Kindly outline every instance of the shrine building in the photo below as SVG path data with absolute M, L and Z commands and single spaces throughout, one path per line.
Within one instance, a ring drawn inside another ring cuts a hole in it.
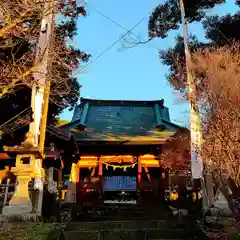
M 132 198 L 138 199 L 141 192 L 148 191 L 152 191 L 157 196 L 162 198 L 167 184 L 169 180 L 168 175 L 169 172 L 161 158 L 167 140 L 177 132 L 181 127 L 171 122 L 168 108 L 164 106 L 164 100 L 150 101 L 129 101 L 107 100 L 98 100 L 81 98 L 81 103 L 75 109 L 71 122 L 61 127 L 61 130 L 71 133 L 73 136 L 76 152 L 74 155 L 74 166 L 72 167 L 70 181 L 77 183 L 77 191 L 78 201 L 82 201 L 86 198 L 87 192 L 91 192 L 91 189 L 98 188 L 99 193 L 104 195 L 106 200 L 113 197 L 112 193 L 122 191 L 129 192 Z

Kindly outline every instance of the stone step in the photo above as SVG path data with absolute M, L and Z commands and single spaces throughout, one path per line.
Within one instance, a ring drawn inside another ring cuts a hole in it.
M 80 222 L 82 223 L 76 222 L 72 222 L 68 225 L 66 229 L 67 231 L 84 230 L 90 230 L 88 229 L 97 230 L 103 230 L 122 229 L 142 229 L 146 228 L 153 229 L 162 229 L 166 227 L 166 221 L 162 220 L 150 220 L 146 221 L 142 220 L 137 220 L 139 221 L 133 220 L 135 221 L 111 221 L 91 222 Z
M 150 206 L 159 207 L 159 208 L 161 207 L 165 207 L 165 205 L 168 206 L 165 204 L 160 203 L 158 204 L 147 204 L 143 205 L 135 204 L 103 204 L 102 207 L 105 208 L 112 208 L 116 207 L 124 209 L 145 209 L 145 208 Z
M 146 211 L 151 212 L 158 212 L 165 211 L 165 212 L 169 210 L 167 209 L 154 209 L 156 210 L 152 209 L 129 209 L 131 208 L 127 209 L 117 208 L 116 209 L 112 208 L 107 208 L 105 209 L 98 209 L 98 211 L 111 212 L 123 212 L 121 213 L 128 212 L 134 212 L 145 213 Z
M 168 239 L 194 239 L 194 236 L 192 235 L 187 236 L 184 231 L 185 230 L 179 229 L 174 230 L 169 230 L 147 229 L 113 229 L 115 230 L 107 231 L 98 231 L 94 230 L 84 231 L 68 231 L 64 232 L 64 240 L 86 240 L 84 239 L 93 240 L 114 240 L 112 239 L 119 240 L 117 239 L 126 240 L 131 240 L 135 239 L 140 240 L 147 240 Z
M 83 222 L 83 221 L 87 222 L 98 221 L 118 221 L 137 220 L 159 220 L 172 219 L 172 215 L 170 212 L 169 214 L 165 212 L 151 212 L 153 213 L 145 212 L 100 212 L 96 213 L 79 213 L 76 215 L 72 215 L 73 221 L 77 221 Z
M 116 207 L 110 206 L 112 207 L 103 207 L 96 209 L 97 211 L 105 213 L 119 214 L 134 213 L 141 214 L 145 214 L 143 215 L 150 213 L 148 214 L 152 213 L 157 214 L 161 214 L 165 213 L 166 214 L 172 212 L 169 209 L 165 208 L 144 208 L 122 207 Z
M 146 221 L 150 219 L 159 220 L 159 219 L 157 216 L 156 218 L 150 217 L 152 218 L 146 217 L 122 217 L 118 216 L 114 217 L 105 217 L 107 216 L 103 217 L 81 217 L 77 216 L 79 217 L 74 218 L 74 221 L 83 222 L 87 222 L 85 221 L 91 222 L 89 221 L 93 222 L 108 221 L 108 222 L 111 221 L 121 221 L 132 220 L 136 221 L 140 220 L 144 220 Z
M 109 213 L 98 214 L 94 213 L 92 214 L 79 214 L 75 216 L 73 216 L 73 221 L 87 222 L 100 221 L 118 221 L 137 220 L 161 220 L 170 219 L 170 216 L 167 215 L 163 213 L 164 214 L 158 213 L 160 214 L 149 214 L 143 213 L 145 214 L 133 213 L 129 213 L 121 214 L 117 213 L 115 214 Z
M 101 206 L 105 208 L 110 207 L 110 208 L 113 207 L 118 207 L 124 209 L 128 209 L 126 208 L 133 209 L 141 209 L 146 208 L 146 206 L 148 207 L 150 205 L 150 206 L 163 207 L 163 204 L 165 208 L 165 204 L 167 206 L 166 204 L 159 203 L 159 204 L 147 204 L 143 205 L 135 204 L 104 204 Z
M 99 215 L 104 216 L 123 216 L 127 217 L 134 216 L 143 216 L 141 217 L 148 216 L 157 216 L 161 218 L 162 216 L 162 218 L 172 216 L 172 213 L 160 212 L 129 212 L 125 211 L 127 212 L 99 212 Z

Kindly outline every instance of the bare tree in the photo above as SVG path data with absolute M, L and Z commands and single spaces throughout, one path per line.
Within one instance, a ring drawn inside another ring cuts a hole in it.
M 230 187 L 234 196 L 239 197 L 240 195 L 240 118 L 240 61 L 240 45 L 236 43 L 226 47 L 218 48 L 213 47 L 200 50 L 193 54 L 193 63 L 191 69 L 195 78 L 195 82 L 197 91 L 197 97 L 201 119 L 201 126 L 203 130 L 203 143 L 201 151 L 201 155 L 203 159 L 205 168 L 212 172 L 213 177 L 216 189 L 220 190 L 228 201 L 230 209 L 234 212 L 235 210 L 232 198 L 228 192 Z M 185 66 L 181 64 L 178 57 L 175 56 L 174 66 L 180 77 L 185 77 Z M 183 146 L 187 144 L 191 139 L 185 137 L 182 141 Z M 186 99 L 189 99 L 187 90 L 184 94 Z M 175 150 L 170 153 L 174 155 Z
M 40 56 L 36 59 L 38 48 L 38 40 L 40 29 L 41 19 L 51 12 L 50 9 L 44 10 L 44 4 L 45 0 L 3 0 L 0 4 L 0 74 L 1 96 L 7 93 L 9 93 L 24 85 L 31 88 L 36 83 L 33 74 L 36 72 L 41 61 L 42 56 Z M 54 101 L 62 96 L 73 92 L 72 84 L 69 84 L 72 79 L 72 73 L 78 67 L 80 59 L 85 59 L 89 56 L 79 51 L 75 51 L 71 46 L 67 45 L 68 36 L 67 35 L 68 29 L 59 27 L 56 25 L 55 35 L 50 50 L 49 57 L 52 61 L 51 80 L 51 99 Z M 79 13 L 81 13 L 81 7 L 78 7 L 75 0 L 49 0 L 54 2 L 54 11 L 58 14 L 64 15 L 65 19 L 70 19 L 76 18 Z M 75 28 L 72 23 L 71 20 L 69 22 L 70 27 Z
M 216 236 L 220 239 L 234 233 L 239 232 L 239 221 L 237 217 L 236 205 L 234 204 L 233 197 L 240 197 L 240 69 L 240 43 L 233 43 L 232 45 L 220 48 L 214 47 L 202 49 L 193 54 L 193 63 L 191 67 L 195 80 L 197 91 L 197 98 L 201 119 L 201 125 L 203 132 L 203 142 L 200 154 L 203 159 L 205 168 L 209 170 L 212 174 L 216 192 L 221 192 L 225 197 L 228 202 L 229 209 L 231 210 L 235 217 L 224 222 L 222 231 L 213 232 L 205 226 L 201 226 L 207 235 Z M 190 151 L 190 135 L 181 133 L 169 140 L 170 144 L 165 154 L 166 160 L 173 159 L 172 165 L 178 165 L 177 158 L 180 152 Z M 177 56 L 174 62 L 175 71 L 179 77 L 185 77 L 185 67 L 181 62 Z M 187 100 L 189 97 L 186 90 L 185 97 Z
M 193 61 L 192 70 L 194 74 L 197 91 L 197 96 L 201 118 L 201 123 L 203 131 L 204 140 L 201 153 L 204 159 L 205 166 L 211 171 L 218 171 L 221 175 L 230 176 L 236 186 L 240 187 L 240 100 L 240 73 L 239 69 L 240 49 L 240 45 L 236 43 L 231 46 L 219 48 L 213 48 L 201 49 L 194 54 L 193 55 Z M 181 64 L 179 64 L 179 58 L 176 56 L 174 65 L 179 75 L 184 77 L 185 67 Z M 187 100 L 189 97 L 186 90 L 185 97 Z
M 240 138 L 240 73 L 239 69 L 240 65 L 239 61 L 240 57 L 240 44 L 234 44 L 231 46 L 216 48 L 201 49 L 193 55 L 193 64 L 192 69 L 195 75 L 195 79 L 198 90 L 198 99 L 204 140 L 202 145 L 201 154 L 203 158 L 205 167 L 212 173 L 215 186 L 215 189 L 223 194 L 228 202 L 229 207 L 232 212 L 236 214 L 236 210 L 232 196 L 240 197 Z
M 193 68 L 198 81 L 200 82 L 199 87 L 199 94 L 198 98 L 202 117 L 202 125 L 204 132 L 204 142 L 202 152 L 206 166 L 211 170 L 218 169 L 221 174 L 224 170 L 232 178 L 237 186 L 240 186 L 240 103 L 240 73 L 239 69 L 240 65 L 240 45 L 236 44 L 230 47 L 225 47 L 217 49 L 212 48 L 205 50 L 201 50 L 194 55 L 194 64 Z

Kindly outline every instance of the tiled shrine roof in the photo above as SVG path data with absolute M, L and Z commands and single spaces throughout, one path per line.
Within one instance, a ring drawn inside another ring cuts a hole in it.
M 164 100 L 150 101 L 129 101 L 107 100 L 98 100 L 81 98 L 81 103 L 75 109 L 72 120 L 71 122 L 61 127 L 62 130 L 71 132 L 74 136 L 76 141 L 93 141 L 120 142 L 124 144 L 128 143 L 139 143 L 146 142 L 158 143 L 167 139 L 179 129 L 180 127 L 170 121 L 169 113 L 169 109 L 164 106 Z

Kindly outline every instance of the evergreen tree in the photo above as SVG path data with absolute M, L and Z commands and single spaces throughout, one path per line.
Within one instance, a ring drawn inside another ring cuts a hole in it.
M 189 46 L 192 53 L 193 53 L 200 48 L 208 47 L 211 45 L 222 47 L 221 46 L 227 45 L 240 40 L 240 34 L 238 30 L 240 27 L 240 11 L 232 15 L 229 14 L 223 17 L 215 16 L 206 17 L 206 10 L 214 7 L 225 2 L 225 0 L 198 0 L 194 1 L 190 0 L 184 0 L 187 23 L 198 22 L 202 23 L 206 34 L 206 38 L 210 41 L 207 43 L 201 43 L 196 36 L 189 36 Z M 181 26 L 181 17 L 179 5 L 179 0 L 168 0 L 163 4 L 161 4 L 155 8 L 150 16 L 148 27 L 149 38 L 152 39 L 156 37 L 165 38 L 168 36 L 169 31 L 179 29 Z M 184 92 L 187 86 L 187 82 L 185 68 L 185 59 L 183 39 L 181 36 L 177 36 L 175 46 L 165 51 L 160 51 L 160 58 L 165 65 L 169 66 L 170 71 L 167 78 L 168 81 L 174 89 Z M 236 0 L 236 4 L 240 5 L 240 1 Z

